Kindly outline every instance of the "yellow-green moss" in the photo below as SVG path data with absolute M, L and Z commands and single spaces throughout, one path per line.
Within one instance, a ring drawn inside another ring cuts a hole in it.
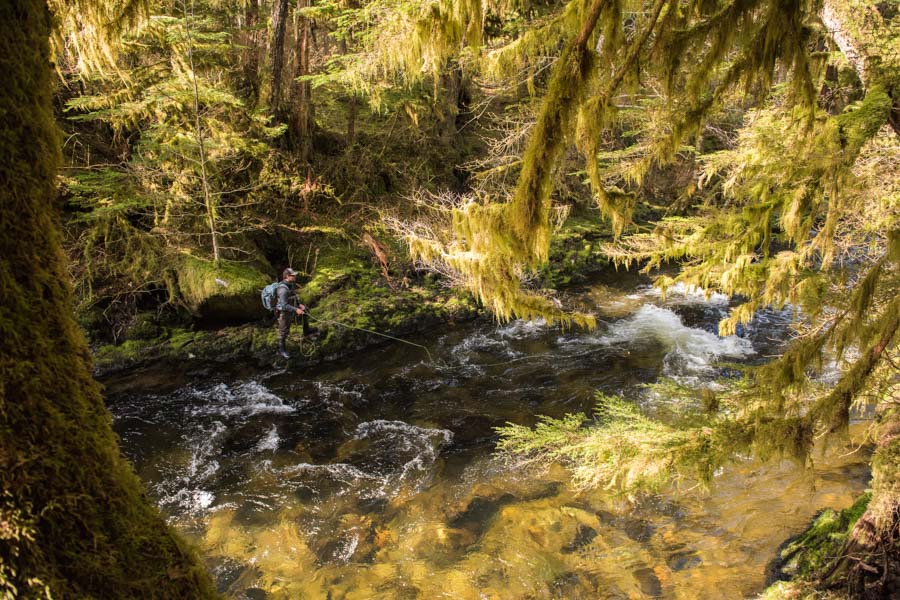
M 187 253 L 182 253 L 177 262 L 176 270 L 179 292 L 182 300 L 191 311 L 200 316 L 230 318 L 238 317 L 251 318 L 262 314 L 260 295 L 262 288 L 273 281 L 273 276 L 264 274 L 248 264 L 225 261 L 214 262 L 200 258 Z

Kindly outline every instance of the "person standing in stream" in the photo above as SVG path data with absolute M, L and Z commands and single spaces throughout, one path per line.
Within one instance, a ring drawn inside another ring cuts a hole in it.
M 296 291 L 296 281 L 298 272 L 289 267 L 283 271 L 282 280 L 276 288 L 276 305 L 275 309 L 276 321 L 279 337 L 278 351 L 281 356 L 287 359 L 290 355 L 286 348 L 286 341 L 295 317 L 300 317 L 302 324 L 304 337 L 317 333 L 317 329 L 309 326 L 306 306 L 299 302 Z

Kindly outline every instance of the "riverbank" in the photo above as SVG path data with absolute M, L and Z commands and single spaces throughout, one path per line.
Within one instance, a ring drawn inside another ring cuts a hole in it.
M 303 279 L 298 287 L 298 298 L 309 306 L 313 324 L 321 330 L 316 341 L 303 340 L 299 323 L 294 328 L 289 342 L 294 351 L 287 361 L 276 356 L 277 338 L 272 314 L 246 308 L 259 305 L 258 290 L 251 285 L 239 295 L 231 294 L 206 303 L 207 310 L 201 318 L 183 312 L 176 318 L 161 319 L 159 309 L 138 314 L 122 337 L 114 342 L 94 342 L 94 376 L 103 380 L 152 365 L 167 364 L 178 365 L 181 370 L 239 363 L 258 368 L 278 364 L 301 367 L 335 360 L 390 341 L 386 336 L 399 337 L 425 333 L 433 329 L 471 320 L 486 315 L 471 294 L 450 288 L 439 276 L 406 268 L 393 276 L 361 248 L 327 252 L 318 257 L 311 276 Z M 609 266 L 600 247 L 612 237 L 608 225 L 592 212 L 568 219 L 553 241 L 550 260 L 538 275 L 540 286 L 552 292 L 585 282 Z M 254 319 L 224 325 L 222 316 L 239 312 L 236 307 Z M 223 289 L 215 283 L 217 273 L 211 270 L 206 276 L 212 279 L 211 294 Z M 209 312 L 212 306 L 221 313 Z
M 164 328 L 158 336 L 148 339 L 127 339 L 120 344 L 99 345 L 94 351 L 95 377 L 102 379 L 159 363 L 177 364 L 183 369 L 239 362 L 259 368 L 278 363 L 298 367 L 334 360 L 389 341 L 377 333 L 396 337 L 425 332 L 437 326 L 446 326 L 476 318 L 482 312 L 471 297 L 445 288 L 434 282 L 400 288 L 369 281 L 365 286 L 353 285 L 337 289 L 310 307 L 314 325 L 321 330 L 316 341 L 304 340 L 299 322 L 293 327 L 289 343 L 293 355 L 287 361 L 276 355 L 277 333 L 272 316 L 254 322 L 212 329 Z M 299 296 L 304 302 L 306 297 L 301 288 Z

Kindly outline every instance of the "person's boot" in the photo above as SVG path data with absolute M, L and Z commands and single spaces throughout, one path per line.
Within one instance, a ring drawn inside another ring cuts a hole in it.
M 290 354 L 286 351 L 285 344 L 283 340 L 281 340 L 280 342 L 279 340 L 278 352 L 283 358 L 288 359 L 290 358 Z
M 310 326 L 308 316 L 304 313 L 301 318 L 302 324 L 302 328 L 303 336 L 309 338 L 316 338 L 319 332 L 318 328 Z

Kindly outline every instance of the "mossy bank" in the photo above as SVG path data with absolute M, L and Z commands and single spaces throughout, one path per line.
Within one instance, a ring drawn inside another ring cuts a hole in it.
M 400 257 L 386 274 L 374 256 L 361 244 L 344 243 L 327 246 L 304 265 L 296 265 L 313 273 L 300 279 L 297 297 L 310 307 L 311 323 L 321 331 L 314 342 L 303 340 L 298 322 L 288 343 L 294 350 L 287 364 L 301 366 L 341 358 L 370 346 L 391 342 L 385 336 L 400 337 L 413 335 L 483 316 L 488 318 L 470 294 L 452 289 L 436 274 L 417 271 Z M 180 306 L 173 303 L 137 313 L 116 342 L 94 340 L 95 375 L 102 378 L 159 363 L 172 364 L 188 370 L 211 364 L 240 364 L 248 366 L 262 366 L 286 362 L 275 356 L 277 341 L 273 315 L 261 308 L 260 289 L 276 276 L 273 267 L 225 264 L 218 267 L 186 254 L 178 281 L 185 280 Z M 587 281 L 607 265 L 598 258 L 601 245 L 611 233 L 596 213 L 572 218 L 564 224 L 552 248 L 551 259 L 538 275 L 543 284 L 560 290 Z M 88 329 L 95 317 L 85 314 L 82 320 Z M 402 256 L 402 248 L 392 247 L 392 256 Z

